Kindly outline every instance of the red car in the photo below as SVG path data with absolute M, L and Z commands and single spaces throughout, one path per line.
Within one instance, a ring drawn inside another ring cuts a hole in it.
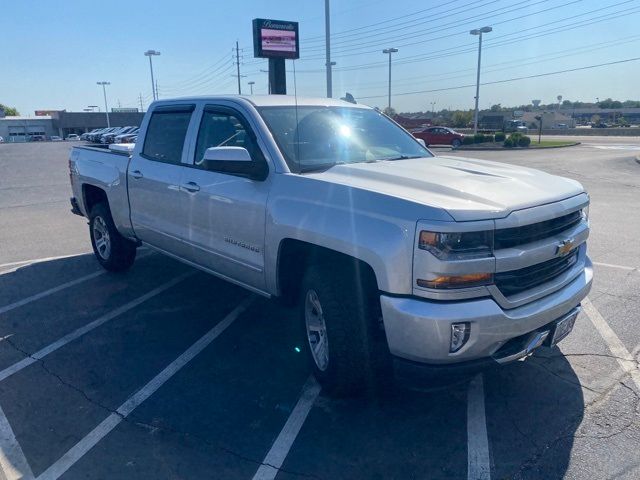
M 459 147 L 462 143 L 464 135 L 446 127 L 428 127 L 422 130 L 413 132 L 413 135 L 417 138 L 423 139 L 427 146 L 432 145 L 450 145 L 454 147 Z

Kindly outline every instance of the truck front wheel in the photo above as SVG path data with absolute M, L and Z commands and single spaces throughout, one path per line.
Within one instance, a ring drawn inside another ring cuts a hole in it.
M 306 348 L 310 365 L 317 379 L 328 393 L 338 396 L 347 396 L 361 393 L 372 385 L 373 375 L 373 350 L 370 291 L 350 268 L 343 268 L 337 263 L 329 265 L 312 265 L 306 271 L 303 278 L 299 304 Z
M 136 244 L 128 240 L 121 235 L 116 228 L 107 205 L 103 203 L 99 203 L 91 209 L 89 225 L 91 241 L 94 253 L 99 263 L 107 270 L 114 272 L 120 272 L 128 270 L 134 262 L 136 254 Z

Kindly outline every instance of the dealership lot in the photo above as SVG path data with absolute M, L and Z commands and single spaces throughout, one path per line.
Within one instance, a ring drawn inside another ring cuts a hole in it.
M 443 379 L 427 389 L 409 391 L 386 384 L 375 398 L 336 401 L 324 395 L 310 377 L 300 349 L 304 347 L 295 327 L 296 312 L 144 249 L 127 275 L 104 274 L 91 256 L 86 221 L 69 213 L 67 158 L 70 145 L 63 143 L 0 145 L 0 450 L 0 468 L 6 478 L 299 478 L 639 478 L 638 451 L 640 444 L 638 354 L 640 350 L 640 254 L 637 247 L 640 230 L 640 166 L 635 161 L 640 138 L 589 137 L 578 147 L 537 151 L 467 152 L 471 156 L 545 169 L 581 181 L 592 195 L 590 248 L 596 275 L 593 289 L 573 333 L 556 349 L 470 379 Z M 462 155 L 447 149 L 433 149 L 439 154 Z

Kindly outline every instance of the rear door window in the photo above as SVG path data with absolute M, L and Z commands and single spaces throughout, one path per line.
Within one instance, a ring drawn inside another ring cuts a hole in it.
M 166 163 L 179 164 L 181 163 L 186 134 L 194 108 L 193 104 L 188 106 L 181 106 L 159 107 L 152 114 L 146 133 L 142 156 L 148 159 Z

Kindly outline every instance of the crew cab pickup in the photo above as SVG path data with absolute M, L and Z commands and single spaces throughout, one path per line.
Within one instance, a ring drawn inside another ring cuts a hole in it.
M 315 376 L 330 390 L 344 395 L 368 386 L 380 364 L 394 365 L 398 374 L 417 371 L 457 371 L 510 362 L 527 357 L 540 346 L 553 347 L 571 331 L 579 309 L 592 284 L 592 265 L 587 255 L 589 196 L 578 182 L 531 169 L 488 161 L 433 155 L 422 143 L 376 109 L 335 100 L 270 95 L 179 98 L 154 102 L 143 120 L 136 145 L 116 145 L 110 149 L 76 146 L 69 157 L 73 212 L 88 218 L 91 240 L 97 260 L 109 271 L 129 269 L 141 244 L 266 297 L 277 297 L 298 307 L 301 337 Z

